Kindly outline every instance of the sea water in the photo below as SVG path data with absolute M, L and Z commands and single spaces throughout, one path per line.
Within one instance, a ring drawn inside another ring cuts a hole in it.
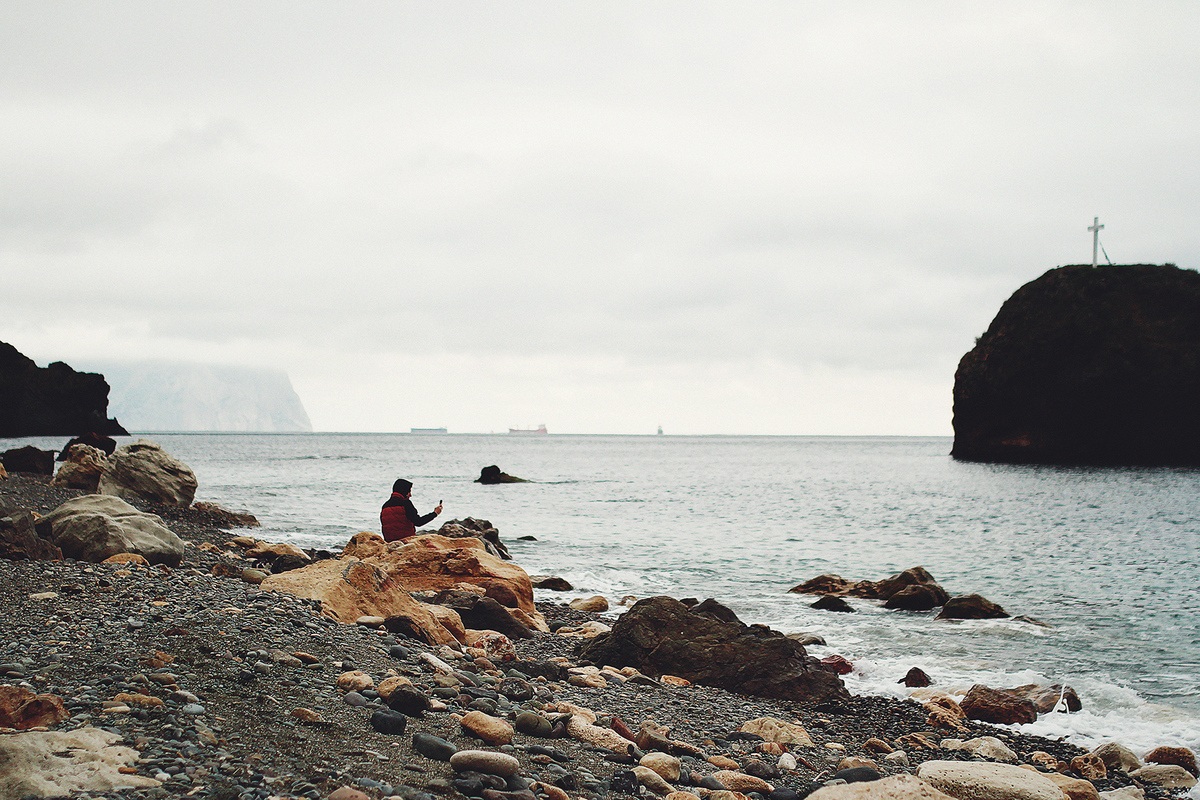
M 162 434 L 148 436 L 197 472 L 198 498 L 255 514 L 263 525 L 254 535 L 307 547 L 336 548 L 358 531 L 378 531 L 378 511 L 396 477 L 412 479 L 414 504 L 424 513 L 443 500 L 446 520 L 469 516 L 489 520 L 528 573 L 561 575 L 575 587 L 571 593 L 538 592 L 539 600 L 604 595 L 619 614 L 621 598 L 662 595 L 718 599 L 745 621 L 822 636 L 827 645 L 809 648 L 814 655 L 841 654 L 856 665 L 845 681 L 853 692 L 904 696 L 910 691 L 897 682 L 911 666 L 923 668 L 942 690 L 964 691 L 977 681 L 994 687 L 1062 682 L 1075 688 L 1085 707 L 1083 713 L 1045 715 L 1023 731 L 1067 739 L 1086 747 L 1116 739 L 1140 754 L 1159 744 L 1200 749 L 1200 469 L 1105 469 L 973 464 L 952 460 L 947 437 L 738 437 L 347 434 Z M 872 601 L 850 599 L 853 614 L 815 611 L 812 596 L 789 593 L 788 588 L 830 571 L 851 580 L 877 580 L 920 564 L 951 594 L 978 593 L 1029 620 L 936 621 L 931 613 L 890 612 Z M 472 482 L 489 463 L 532 482 L 487 486 Z M 27 440 L 47 449 L 61 447 L 60 440 Z

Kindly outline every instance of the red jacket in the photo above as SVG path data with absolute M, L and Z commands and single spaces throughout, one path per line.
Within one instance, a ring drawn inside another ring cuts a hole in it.
M 436 517 L 436 513 L 432 512 L 423 516 L 419 515 L 409 499 L 403 495 L 393 493 L 390 498 L 381 509 L 380 516 L 382 532 L 385 541 L 400 541 L 416 535 L 416 528 L 429 522 Z

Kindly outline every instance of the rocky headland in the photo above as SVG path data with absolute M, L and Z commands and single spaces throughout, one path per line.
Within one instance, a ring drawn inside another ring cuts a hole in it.
M 107 418 L 109 387 L 103 376 L 93 373 L 79 373 L 63 362 L 55 362 L 44 368 L 39 368 L 34 361 L 25 356 L 8 343 L 0 342 L 0 438 L 38 436 L 74 436 L 91 433 L 109 436 L 128 435 L 127 431 L 114 419 Z
M 127 551 L 87 561 L 72 549 L 63 504 L 82 503 L 94 517 L 109 513 L 87 505 L 97 496 L 38 475 L 18 474 L 0 480 L 0 601 L 5 607 L 0 654 L 0 796 L 119 798 L 368 798 L 518 800 L 658 796 L 720 800 L 866 797 L 1157 798 L 1187 790 L 1197 769 L 1191 752 L 1170 748 L 1140 757 L 1113 743 L 1093 752 L 983 722 L 969 709 L 1001 707 L 1012 699 L 979 697 L 966 706 L 931 687 L 921 702 L 852 695 L 794 639 L 742 622 L 721 604 L 646 597 L 616 619 L 534 600 L 528 575 L 485 546 L 485 521 L 463 520 L 409 542 L 387 544 L 373 534 L 358 534 L 340 554 L 308 551 L 265 543 L 231 530 L 254 521 L 203 503 L 101 496 L 161 522 L 179 555 L 143 556 Z M 23 552 L 35 539 L 61 549 L 65 557 Z M 112 546 L 145 550 L 147 543 L 131 540 Z
M 973 461 L 1075 465 L 1200 465 L 1200 417 L 1194 411 L 1200 392 L 1200 273 L 1168 265 L 1066 266 L 1053 269 L 1017 290 L 1003 305 L 989 327 L 958 365 L 954 383 L 953 457 Z

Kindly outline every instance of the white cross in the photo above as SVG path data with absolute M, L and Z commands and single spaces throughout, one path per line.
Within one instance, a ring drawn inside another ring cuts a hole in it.
M 1092 266 L 1094 269 L 1097 265 L 1098 235 L 1099 231 L 1104 229 L 1104 225 L 1099 224 L 1098 217 L 1095 217 L 1093 225 L 1088 227 L 1088 231 L 1093 232 L 1093 259 Z

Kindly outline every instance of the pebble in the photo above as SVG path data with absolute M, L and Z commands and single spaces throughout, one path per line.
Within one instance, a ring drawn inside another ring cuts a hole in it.
M 449 763 L 454 769 L 462 771 L 476 771 L 505 777 L 516 774 L 520 768 L 520 761 L 515 757 L 506 753 L 481 750 L 459 750 L 449 757 Z

